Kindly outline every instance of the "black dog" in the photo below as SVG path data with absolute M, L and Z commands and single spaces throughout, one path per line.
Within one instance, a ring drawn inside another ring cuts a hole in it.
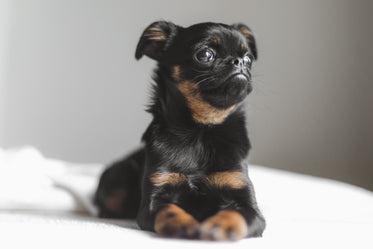
M 228 25 L 213 23 L 203 23 L 184 28 L 169 22 L 160 21 L 152 24 L 143 31 L 134 56 L 138 59 L 145 55 L 157 61 L 158 67 L 155 72 L 152 101 L 148 110 L 154 117 L 143 136 L 145 146 L 108 168 L 102 175 L 94 201 L 99 207 L 101 217 L 124 218 L 136 218 L 141 229 L 154 231 L 162 236 L 216 240 L 235 240 L 240 238 L 261 236 L 265 227 L 265 221 L 256 203 L 254 191 L 247 173 L 247 158 L 250 147 L 244 113 L 241 109 L 241 103 L 252 89 L 251 82 L 251 64 L 257 57 L 256 44 L 252 33 L 248 27 L 242 24 Z

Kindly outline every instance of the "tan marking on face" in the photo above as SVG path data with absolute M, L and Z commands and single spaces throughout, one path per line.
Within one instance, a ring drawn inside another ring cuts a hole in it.
M 116 189 L 118 190 L 114 190 L 109 196 L 105 198 L 105 208 L 112 212 L 121 212 L 123 209 L 125 203 L 124 203 L 127 196 L 127 189 Z
M 242 51 L 246 50 L 246 47 L 244 43 L 241 43 L 241 50 L 244 50 Z
M 216 37 L 215 36 L 212 40 L 211 38 L 211 42 L 216 45 L 220 45 L 220 39 Z
M 212 186 L 221 188 L 222 187 L 226 187 L 234 189 L 239 189 L 243 188 L 248 185 L 247 184 L 247 183 L 242 172 L 236 171 L 226 171 L 222 172 L 216 172 L 212 174 L 207 176 L 205 179 L 208 184 Z
M 178 206 L 174 204 L 168 204 L 165 208 L 161 209 L 157 214 L 155 218 L 154 229 L 157 234 L 162 236 L 173 237 L 183 237 L 192 238 L 196 236 L 198 232 L 199 222 L 191 215 Z
M 204 101 L 200 95 L 199 90 L 197 86 L 191 82 L 187 81 L 183 81 L 178 84 L 177 87 L 187 100 L 189 108 L 191 109 L 193 119 L 198 123 L 207 124 L 219 124 L 223 123 L 226 118 L 227 118 L 231 111 L 235 106 L 234 105 L 226 109 L 218 109 L 212 106 L 208 103 Z
M 172 173 L 158 172 L 154 172 L 150 177 L 150 181 L 156 186 L 161 186 L 166 184 L 175 185 L 187 183 L 187 179 L 184 174 L 178 173 Z
M 241 214 L 236 211 L 232 210 L 222 210 L 215 215 L 209 218 L 202 223 L 200 229 L 200 234 L 201 232 L 200 238 L 206 240 L 236 240 L 241 239 L 247 236 L 248 232 L 248 227 L 246 222 L 244 218 Z M 212 233 L 212 229 L 214 232 Z

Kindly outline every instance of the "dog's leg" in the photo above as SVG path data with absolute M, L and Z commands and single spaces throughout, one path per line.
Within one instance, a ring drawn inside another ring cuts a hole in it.
M 200 238 L 206 240 L 237 240 L 246 237 L 257 237 L 261 236 L 265 228 L 265 220 L 257 206 L 254 190 L 250 179 L 240 177 L 240 174 L 236 172 L 224 172 L 212 175 L 208 177 L 208 181 L 212 188 L 220 194 L 221 203 L 223 204 L 221 210 L 212 216 L 203 221 L 200 227 Z
M 135 218 L 138 211 L 141 193 L 140 192 L 140 181 L 142 168 L 144 157 L 144 153 L 143 149 L 135 152 L 124 159 L 115 163 L 104 171 L 100 179 L 98 187 L 95 196 L 95 203 L 99 209 L 99 217 L 104 218 Z
M 184 238 L 196 238 L 198 234 L 199 223 L 194 217 L 178 206 L 174 204 L 168 204 L 156 214 L 155 219 L 154 225 L 154 229 L 157 234 L 161 236 L 167 237 Z
M 247 237 L 256 237 L 261 236 L 263 231 L 265 227 L 265 222 L 262 216 L 253 209 L 247 208 L 241 208 L 239 209 L 228 209 L 222 210 L 213 216 L 208 218 L 201 224 L 200 231 L 200 238 L 204 240 L 238 240 Z
M 188 197 L 190 189 L 187 183 L 187 179 L 183 174 L 177 173 L 169 173 L 156 171 L 150 174 L 146 174 L 144 178 L 143 191 L 143 198 L 137 220 L 140 227 L 145 230 L 155 231 L 159 235 L 163 237 L 184 238 L 198 238 L 199 221 L 188 212 L 182 204 Z

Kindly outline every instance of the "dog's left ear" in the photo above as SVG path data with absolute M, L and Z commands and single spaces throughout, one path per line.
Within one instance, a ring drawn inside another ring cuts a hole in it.
M 241 23 L 236 23 L 238 24 L 233 24 L 232 27 L 240 31 L 245 37 L 249 47 L 253 55 L 255 60 L 258 58 L 257 49 L 255 39 L 253 33 L 250 28 L 245 25 Z
M 170 22 L 163 21 L 159 21 L 153 23 L 146 28 L 143 33 L 139 41 L 137 46 L 135 55 L 136 59 L 140 59 L 144 55 L 145 55 L 155 60 L 160 60 L 163 53 L 171 42 L 172 38 L 176 35 L 177 29 L 178 27 L 174 24 Z

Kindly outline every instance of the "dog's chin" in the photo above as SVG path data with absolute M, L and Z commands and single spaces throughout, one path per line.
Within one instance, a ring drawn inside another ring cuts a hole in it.
M 246 97 L 252 90 L 252 87 L 249 79 L 246 75 L 242 74 L 236 74 L 229 78 L 226 83 L 225 81 L 225 87 L 224 91 L 226 95 L 227 105 L 236 104 L 237 104 L 243 101 Z
M 240 102 L 252 91 L 252 87 L 250 79 L 246 74 L 240 73 L 236 73 L 238 74 L 234 74 L 228 78 L 224 84 L 225 86 L 225 90 L 228 98 L 232 99 L 233 102 Z
M 252 90 L 252 87 L 249 78 L 242 74 L 239 74 L 231 76 L 221 84 L 219 88 L 217 88 L 212 91 L 203 91 L 202 94 L 203 98 L 216 108 L 222 109 L 226 109 L 243 101 Z

